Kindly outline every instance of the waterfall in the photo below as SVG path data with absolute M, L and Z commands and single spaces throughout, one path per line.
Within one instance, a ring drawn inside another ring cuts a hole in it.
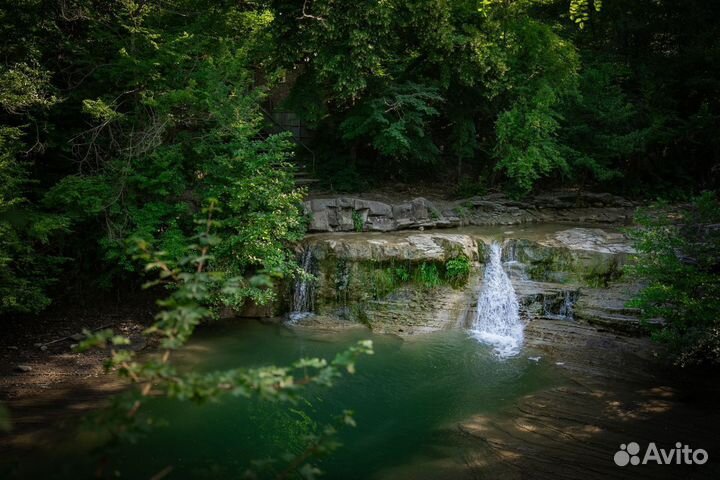
M 490 248 L 489 260 L 486 267 L 481 290 L 477 303 L 477 314 L 471 332 L 477 340 L 492 345 L 499 356 L 504 357 L 511 356 L 519 353 L 523 339 L 523 326 L 519 317 L 519 305 L 512 285 L 508 276 L 504 270 L 501 262 L 502 252 L 500 243 L 493 243 Z
M 572 320 L 574 316 L 574 306 L 578 295 L 577 291 L 564 290 L 559 294 L 547 296 L 543 299 L 543 316 L 550 319 L 557 320 Z
M 315 259 L 311 248 L 307 247 L 302 252 L 300 259 L 300 263 L 302 270 L 307 274 L 297 278 L 294 284 L 291 311 L 288 319 L 292 322 L 297 322 L 311 315 L 314 310 L 314 295 L 315 285 L 313 276 L 315 268 Z
M 565 290 L 564 295 L 563 302 L 560 309 L 559 314 L 562 318 L 572 320 L 574 312 L 574 306 L 576 299 L 575 293 L 568 290 Z

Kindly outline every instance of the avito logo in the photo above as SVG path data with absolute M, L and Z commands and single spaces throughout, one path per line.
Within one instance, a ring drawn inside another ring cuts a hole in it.
M 709 457 L 707 451 L 703 449 L 693 449 L 688 445 L 684 445 L 680 442 L 675 443 L 675 448 L 671 448 L 667 450 L 660 448 L 653 442 L 649 443 L 641 460 L 640 451 L 641 449 L 639 444 L 635 442 L 631 442 L 627 444 L 621 444 L 619 449 L 615 454 L 613 459 L 617 465 L 623 467 L 629 464 L 634 466 L 642 464 L 655 463 L 660 465 L 677 464 L 677 465 L 684 464 L 688 465 L 695 464 L 701 465 L 706 463 Z

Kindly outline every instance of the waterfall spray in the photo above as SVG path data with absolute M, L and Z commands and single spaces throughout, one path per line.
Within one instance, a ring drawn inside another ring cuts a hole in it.
M 472 335 L 481 342 L 492 345 L 499 356 L 504 357 L 511 356 L 519 353 L 523 339 L 523 326 L 519 316 L 519 306 L 515 292 L 509 278 L 503 268 L 501 260 L 502 249 L 499 243 L 493 243 L 490 248 L 490 253 L 483 280 L 483 285 L 477 303 L 477 314 L 471 330 Z

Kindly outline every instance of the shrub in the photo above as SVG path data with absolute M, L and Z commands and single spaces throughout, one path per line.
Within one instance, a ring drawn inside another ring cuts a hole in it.
M 629 305 L 641 308 L 644 320 L 662 318 L 664 325 L 650 327 L 654 339 L 668 343 L 676 357 L 676 363 L 682 366 L 693 364 L 720 364 L 720 261 L 720 228 L 716 228 L 720 220 L 720 203 L 715 193 L 707 193 L 697 198 L 689 207 L 678 210 L 660 204 L 648 211 L 639 211 L 637 218 L 640 226 L 631 232 L 637 254 L 635 264 L 628 267 L 629 273 L 647 282 L 647 285 Z
M 353 210 L 352 214 L 352 218 L 354 229 L 357 232 L 362 232 L 364 228 L 364 220 L 362 216 L 359 212 Z
M 428 288 L 437 288 L 442 282 L 438 267 L 434 264 L 426 263 L 422 263 L 416 271 L 415 280 L 419 285 Z
M 394 270 L 395 277 L 400 281 L 404 283 L 409 281 L 411 277 L 410 272 L 407 267 L 403 266 L 399 267 L 395 267 Z
M 447 261 L 445 265 L 445 272 L 446 278 L 451 285 L 458 285 L 465 282 L 469 275 L 471 266 L 468 258 L 465 255 L 456 257 Z

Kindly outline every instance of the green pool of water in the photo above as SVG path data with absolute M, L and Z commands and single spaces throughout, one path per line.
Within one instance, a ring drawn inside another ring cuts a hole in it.
M 153 430 L 133 445 L 124 445 L 110 454 L 110 463 L 122 478 L 148 478 L 169 465 L 174 468 L 169 478 L 238 478 L 250 461 L 302 450 L 302 436 L 319 428 L 345 409 L 354 410 L 357 427 L 342 430 L 338 437 L 343 447 L 318 463 L 328 478 L 358 479 L 375 478 L 416 478 L 419 472 L 432 479 L 432 469 L 454 463 L 462 465 L 463 445 L 456 423 L 475 414 L 493 415 L 522 396 L 557 383 L 558 379 L 548 365 L 529 360 L 527 351 L 514 358 L 498 360 L 487 346 L 480 344 L 461 330 L 445 331 L 403 339 L 357 330 L 331 333 L 250 322 L 211 325 L 198 332 L 187 348 L 176 357 L 181 364 L 208 370 L 240 366 L 283 365 L 304 356 L 329 358 L 361 339 L 368 338 L 374 341 L 375 355 L 360 358 L 355 375 L 343 377 L 333 389 L 317 388 L 310 391 L 303 402 L 294 405 L 226 398 L 220 403 L 197 406 L 191 403 L 162 400 L 148 406 L 154 415 L 167 421 L 167 425 Z

